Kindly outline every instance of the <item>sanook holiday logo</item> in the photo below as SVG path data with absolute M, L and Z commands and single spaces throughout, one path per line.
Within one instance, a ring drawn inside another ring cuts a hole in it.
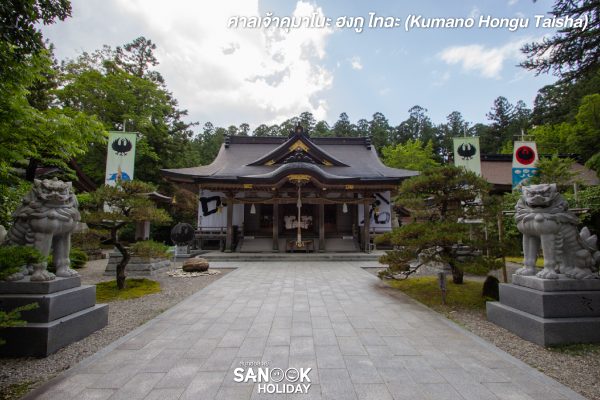
M 257 393 L 276 394 L 307 394 L 311 386 L 311 381 L 308 375 L 313 368 L 289 368 L 285 369 L 279 368 L 272 368 L 267 365 L 270 363 L 260 362 L 241 362 L 239 367 L 234 369 L 234 381 L 240 383 L 257 383 Z

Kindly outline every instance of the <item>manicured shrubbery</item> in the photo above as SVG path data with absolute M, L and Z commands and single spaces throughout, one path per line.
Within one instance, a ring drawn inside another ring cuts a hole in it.
M 14 273 L 18 272 L 22 266 L 39 263 L 43 261 L 44 257 L 33 247 L 11 245 L 13 246 L 4 246 L 0 247 L 0 280 L 4 279 Z
M 167 258 L 168 254 L 169 246 L 162 243 L 157 242 L 150 240 L 140 241 L 135 243 L 130 246 L 131 251 L 133 256 L 144 258 Z

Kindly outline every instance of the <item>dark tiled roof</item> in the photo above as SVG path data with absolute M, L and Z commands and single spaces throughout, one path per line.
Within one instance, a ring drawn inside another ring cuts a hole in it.
M 482 157 L 481 166 L 482 177 L 490 183 L 499 186 L 512 186 L 512 156 L 494 157 L 486 156 Z M 575 179 L 579 180 L 588 185 L 596 185 L 600 184 L 600 180 L 594 171 L 578 163 L 574 163 L 570 169 L 576 174 Z
M 275 172 L 282 165 L 251 165 L 285 143 L 290 138 L 276 137 L 232 137 L 222 145 L 216 158 L 210 165 L 187 168 L 161 170 L 164 176 L 174 181 L 193 182 L 197 183 L 215 181 L 232 182 L 245 182 L 249 179 L 254 181 L 263 179 L 267 180 L 274 179 Z M 306 163 L 294 163 L 286 165 L 294 165 L 296 173 L 305 166 L 306 173 L 312 173 L 328 180 L 336 180 L 345 181 L 350 180 L 366 182 L 373 181 L 384 181 L 399 182 L 405 178 L 417 175 L 417 171 L 392 168 L 383 165 L 368 138 L 311 138 L 310 141 L 324 153 L 348 166 L 329 166 Z

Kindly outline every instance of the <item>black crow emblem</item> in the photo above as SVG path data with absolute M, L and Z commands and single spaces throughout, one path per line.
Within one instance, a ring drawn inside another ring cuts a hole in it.
M 112 149 L 119 155 L 123 156 L 127 154 L 132 148 L 132 144 L 130 140 L 121 137 L 114 140 L 111 145 Z
M 532 164 L 535 160 L 535 153 L 533 149 L 531 147 L 527 146 L 522 146 L 517 149 L 516 153 L 516 157 L 518 162 L 523 165 L 527 165 Z
M 458 146 L 457 153 L 461 156 L 463 160 L 469 160 L 473 158 L 477 151 L 475 146 L 474 146 L 470 143 L 462 143 L 462 144 Z

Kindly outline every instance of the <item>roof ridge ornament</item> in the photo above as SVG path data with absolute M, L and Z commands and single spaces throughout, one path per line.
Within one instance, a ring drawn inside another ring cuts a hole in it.
M 322 165 L 326 167 L 331 166 L 340 166 L 347 167 L 349 166 L 334 157 L 312 141 L 310 137 L 302 125 L 298 124 L 295 128 L 291 130 L 287 140 L 279 146 L 267 154 L 247 165 L 250 166 L 270 166 L 295 162 L 301 162 Z

